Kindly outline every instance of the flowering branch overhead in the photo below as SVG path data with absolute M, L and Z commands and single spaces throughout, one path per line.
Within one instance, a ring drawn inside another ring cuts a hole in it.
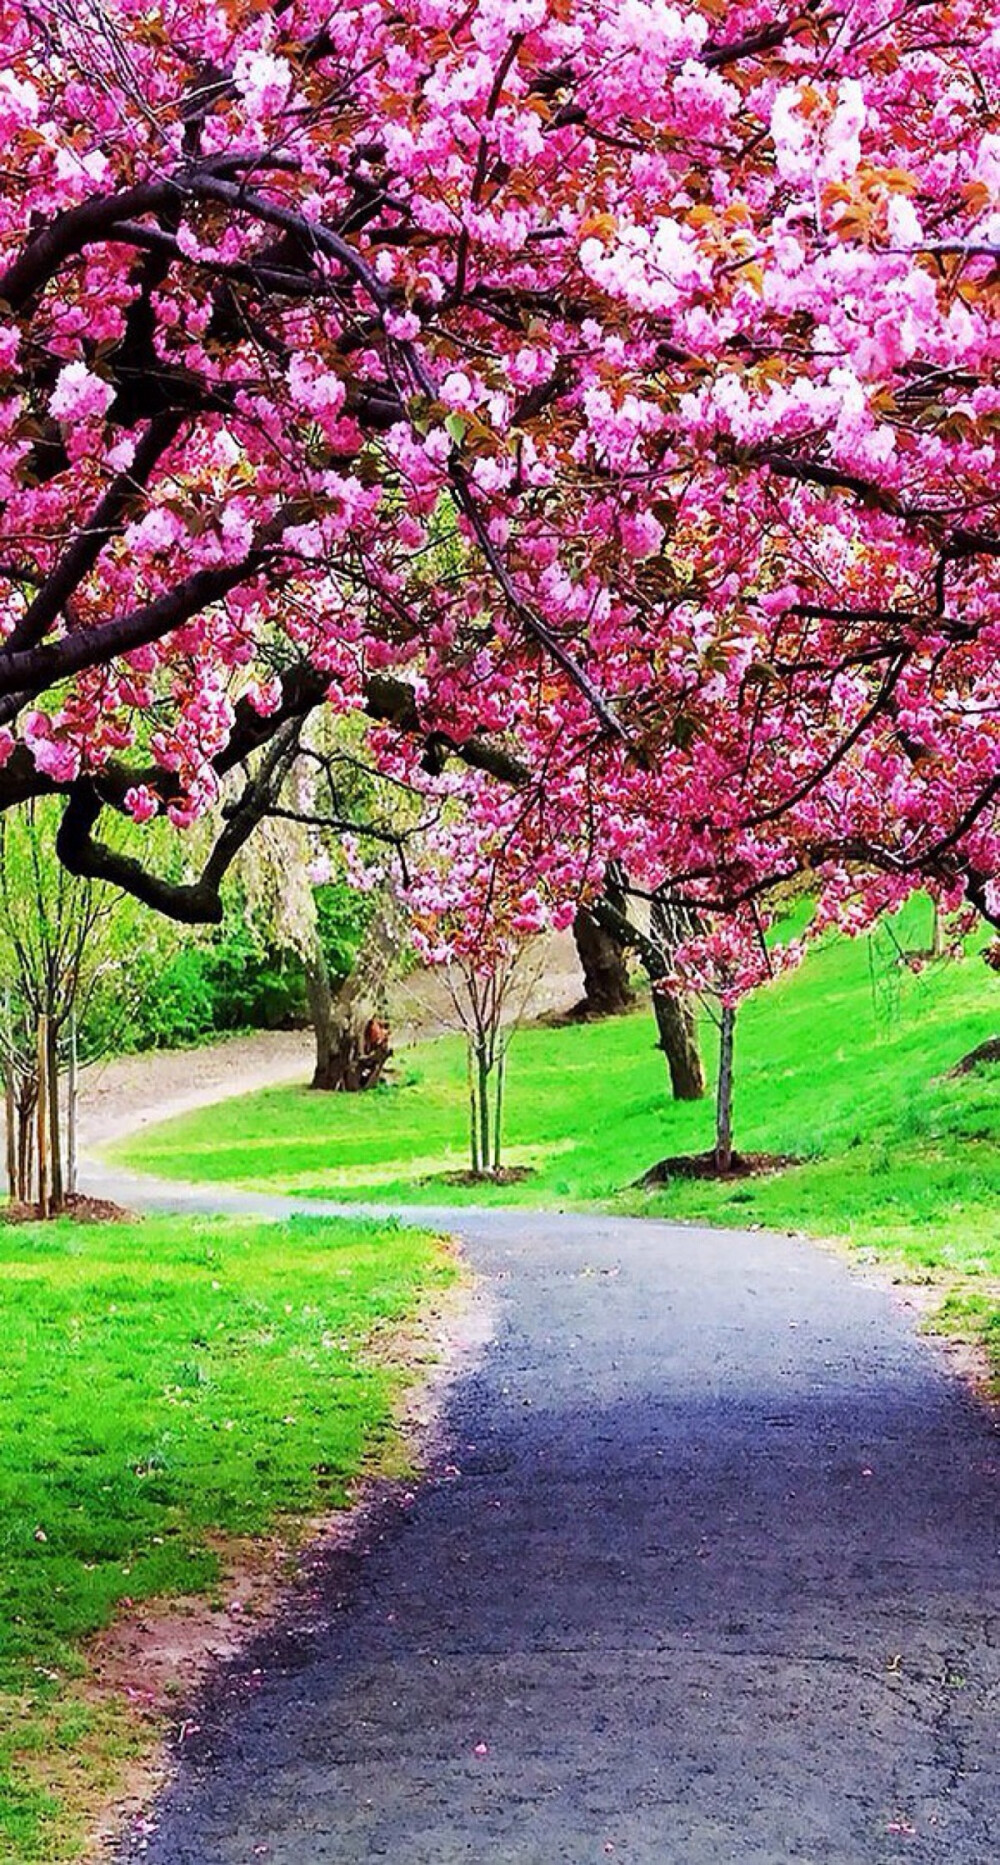
M 986 0 L 856 0 L 728 7 L 723 28 L 713 0 L 417 0 L 293 0 L 278 10 L 199 0 L 0 1 L 7 60 L 0 98 L 7 163 L 0 193 L 0 809 L 50 790 L 69 799 L 61 846 L 70 861 L 95 864 L 100 809 L 168 815 L 182 831 L 218 800 L 220 783 L 322 705 L 368 715 L 374 762 L 450 794 L 462 782 L 484 847 L 500 836 L 510 874 L 528 876 L 517 841 L 547 863 L 546 901 L 589 887 L 617 859 L 651 892 L 668 879 L 698 904 L 748 908 L 777 877 L 811 867 L 832 903 L 890 904 L 924 876 L 955 900 L 965 888 L 991 912 L 1000 859 L 998 254 L 1000 250 L 1000 45 Z M 173 909 L 139 861 L 122 883 Z M 215 909 L 217 872 L 183 910 Z

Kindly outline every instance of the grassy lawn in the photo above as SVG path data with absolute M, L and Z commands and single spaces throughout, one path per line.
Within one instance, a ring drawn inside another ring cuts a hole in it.
M 117 1225 L 0 1226 L 0 1859 L 7 1865 L 78 1858 L 82 1823 L 127 1757 L 150 1742 L 128 1705 L 96 1700 L 86 1689 L 82 1640 L 110 1622 L 122 1602 L 218 1590 L 225 1538 L 261 1534 L 284 1518 L 342 1503 L 361 1468 L 391 1468 L 401 1461 L 392 1405 L 406 1374 L 370 1352 L 379 1329 L 412 1314 L 423 1295 L 453 1279 L 454 1268 L 439 1241 L 389 1224 L 315 1218 L 274 1224 L 232 1219 L 169 1218 Z
M 524 1031 L 514 1040 L 508 1070 L 507 1161 L 532 1166 L 534 1175 L 516 1186 L 484 1190 L 450 1185 L 445 1176 L 465 1164 L 465 1061 L 459 1037 L 428 1043 L 403 1058 L 396 1083 L 362 1097 L 326 1097 L 286 1086 L 221 1104 L 208 1124 L 198 1113 L 149 1130 L 117 1150 L 122 1162 L 167 1176 L 354 1200 L 479 1201 L 582 1207 L 593 1204 L 716 1223 L 759 1224 L 848 1238 L 857 1245 L 902 1254 L 912 1266 L 1000 1274 L 1000 1069 L 946 1082 L 940 1076 L 960 1056 L 1000 1028 L 1000 979 L 974 954 L 914 971 L 899 951 L 928 945 L 931 914 L 919 900 L 870 940 L 830 940 L 796 973 L 763 990 L 741 1010 L 737 1034 L 736 1136 L 739 1147 L 796 1155 L 806 1163 L 772 1177 L 727 1185 L 679 1181 L 652 1194 L 630 1189 L 641 1172 L 662 1155 L 705 1149 L 712 1141 L 712 1105 L 671 1103 L 648 1011 L 604 1025 Z

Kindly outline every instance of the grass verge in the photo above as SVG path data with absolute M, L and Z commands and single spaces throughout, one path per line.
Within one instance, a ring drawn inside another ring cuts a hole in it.
M 454 1279 L 454 1266 L 439 1239 L 390 1224 L 316 1218 L 274 1224 L 229 1218 L 169 1218 L 117 1225 L 0 1226 L 0 1860 L 6 1865 L 78 1859 L 87 1823 L 130 1761 L 153 1738 L 128 1701 L 87 1691 L 85 1642 L 123 1609 L 144 1601 L 218 1592 L 229 1539 L 273 1533 L 280 1522 L 344 1504 L 361 1472 L 391 1473 L 402 1454 L 393 1411 L 407 1372 L 369 1351 L 378 1334 L 413 1316 L 422 1298 Z

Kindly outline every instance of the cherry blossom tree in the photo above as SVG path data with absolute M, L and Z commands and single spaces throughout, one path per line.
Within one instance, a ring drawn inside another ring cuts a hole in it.
M 706 911 L 727 908 L 752 945 L 757 899 L 806 865 L 841 918 L 859 924 L 921 882 L 997 916 L 1000 774 L 997 673 L 1000 176 L 1000 34 L 985 0 L 739 0 L 395 0 L 297 0 L 251 8 L 232 0 L 0 0 L 7 66 L 0 83 L 6 161 L 0 208 L 0 807 L 49 791 L 64 797 L 58 852 L 74 872 L 107 877 L 178 918 L 217 918 L 220 881 L 268 804 L 250 772 L 198 877 L 178 882 L 100 839 L 103 811 L 191 824 L 253 752 L 323 704 L 372 716 L 372 757 L 439 771 L 458 758 L 488 826 L 484 771 L 543 808 L 574 889 L 596 891 L 608 860 Z

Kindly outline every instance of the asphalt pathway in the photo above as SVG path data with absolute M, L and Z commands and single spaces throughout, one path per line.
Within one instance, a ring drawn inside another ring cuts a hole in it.
M 389 1503 L 356 1550 L 313 1569 L 290 1620 L 223 1673 L 196 1714 L 152 1837 L 127 1842 L 121 1858 L 162 1865 L 350 1865 L 559 1865 L 997 1865 L 1000 1852 L 997 1428 L 882 1290 L 834 1256 L 799 1240 L 588 1217 L 465 1211 L 433 1214 L 461 1232 L 494 1313 L 495 1337 L 451 1392 L 447 1452 L 410 1499 Z M 212 1192 L 213 1208 L 288 1210 L 289 1202 Z

